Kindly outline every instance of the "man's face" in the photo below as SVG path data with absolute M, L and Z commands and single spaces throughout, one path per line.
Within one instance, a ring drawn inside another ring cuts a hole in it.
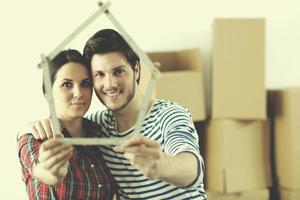
M 113 52 L 111 53 L 99 54 L 95 54 L 92 58 L 91 62 L 92 70 L 92 75 L 94 86 L 95 91 L 97 96 L 102 103 L 109 109 L 113 111 L 118 111 L 127 106 L 134 96 L 135 92 L 135 88 L 136 80 L 139 75 L 139 69 L 136 65 L 134 71 L 132 69 L 126 58 L 122 53 L 118 52 Z

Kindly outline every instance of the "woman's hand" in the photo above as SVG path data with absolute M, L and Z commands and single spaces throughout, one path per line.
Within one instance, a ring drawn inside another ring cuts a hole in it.
M 39 179 L 43 182 L 47 184 L 52 185 L 56 184 L 60 181 L 67 175 L 68 167 L 68 160 L 72 157 L 73 147 L 69 144 L 64 143 L 62 139 L 60 138 L 54 139 L 56 138 L 51 138 L 44 142 L 43 142 L 39 150 L 39 154 L 38 159 L 39 163 L 33 168 L 33 175 Z

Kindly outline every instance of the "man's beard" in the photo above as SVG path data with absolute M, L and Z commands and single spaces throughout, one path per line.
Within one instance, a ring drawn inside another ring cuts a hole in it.
M 115 108 L 113 109 L 108 106 L 97 92 L 95 90 L 96 95 L 102 104 L 106 106 L 106 108 L 107 108 L 112 111 L 115 112 L 119 111 L 127 106 L 133 98 L 135 94 L 135 76 L 134 76 L 132 84 L 132 88 L 130 92 L 129 90 L 129 93 L 126 99 L 126 102 L 123 104 L 119 106 L 121 107 Z

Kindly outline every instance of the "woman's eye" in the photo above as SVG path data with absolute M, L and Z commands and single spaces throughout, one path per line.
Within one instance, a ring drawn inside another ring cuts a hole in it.
M 88 88 L 92 87 L 92 84 L 90 80 L 85 80 L 87 81 L 83 81 L 82 84 L 83 87 L 88 87 Z
M 72 87 L 72 83 L 68 82 L 66 82 L 62 84 L 63 87 L 70 88 Z

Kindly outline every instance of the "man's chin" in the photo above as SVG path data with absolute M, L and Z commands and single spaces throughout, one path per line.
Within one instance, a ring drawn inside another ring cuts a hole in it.
M 121 110 L 126 106 L 123 105 L 115 105 L 117 104 L 111 105 L 105 104 L 106 107 L 113 112 L 117 112 Z
M 122 109 L 120 107 L 112 106 L 106 106 L 108 109 L 114 112 L 116 112 Z
M 125 102 L 120 99 L 119 100 L 114 102 L 115 101 L 105 101 L 101 100 L 103 101 L 100 100 L 102 104 L 106 106 L 107 109 L 112 111 L 115 112 L 121 111 L 121 110 L 127 106 L 129 102 L 127 102 L 129 101 Z

